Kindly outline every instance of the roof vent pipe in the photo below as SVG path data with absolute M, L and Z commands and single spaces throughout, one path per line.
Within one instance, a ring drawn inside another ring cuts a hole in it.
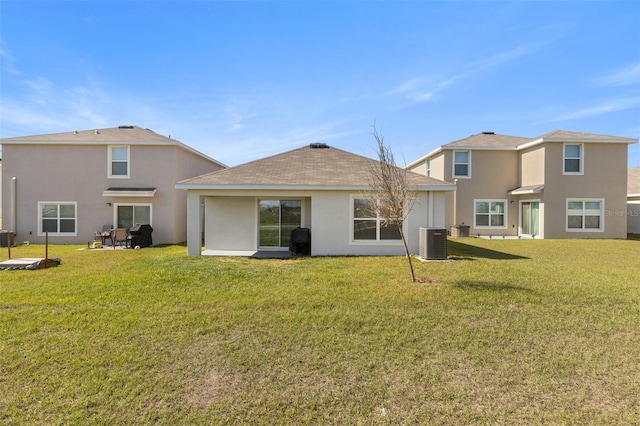
M 99 130 L 95 130 L 94 132 L 96 135 L 100 133 Z
M 311 149 L 322 149 L 329 148 L 329 146 L 325 143 L 311 143 L 310 146 Z

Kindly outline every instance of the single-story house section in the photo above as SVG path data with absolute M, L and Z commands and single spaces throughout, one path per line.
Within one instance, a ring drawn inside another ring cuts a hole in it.
M 368 176 L 371 164 L 374 160 L 319 143 L 315 143 L 298 149 L 178 182 L 176 188 L 187 190 L 188 255 L 232 255 L 249 256 L 262 251 L 288 251 L 291 231 L 298 227 L 310 229 L 311 239 L 310 255 L 399 255 L 405 253 L 401 241 L 394 232 L 385 232 L 384 222 L 378 217 L 363 217 L 358 209 L 363 201 L 363 194 L 369 189 Z M 455 189 L 454 184 L 407 171 L 408 186 L 417 193 L 417 201 L 404 223 L 409 248 L 412 253 L 419 253 L 419 227 L 443 227 L 445 223 L 445 194 Z
M 627 193 L 627 233 L 640 234 L 640 167 L 628 168 Z

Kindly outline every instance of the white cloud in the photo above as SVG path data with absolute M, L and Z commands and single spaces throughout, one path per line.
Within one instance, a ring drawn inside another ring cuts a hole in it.
M 572 120 L 585 118 L 604 114 L 612 112 L 626 110 L 640 106 L 640 98 L 634 97 L 624 98 L 611 100 L 584 108 L 560 114 L 550 119 L 542 121 L 541 123 L 548 123 Z
M 143 116 L 148 118 L 150 109 L 129 97 L 111 94 L 97 83 L 90 81 L 71 86 L 60 85 L 44 77 L 37 77 L 17 82 L 12 93 L 2 93 L 0 128 L 13 129 L 24 134 L 47 133 L 77 129 L 89 129 L 121 124 L 127 124 L 132 119 Z M 124 120 L 128 122 L 121 123 L 116 120 Z
M 20 71 L 17 67 L 15 63 L 15 58 L 3 45 L 0 40 L 0 65 L 2 70 L 14 75 L 20 75 Z
M 630 66 L 614 70 L 607 74 L 597 79 L 597 82 L 601 85 L 611 87 L 623 86 L 640 83 L 640 62 L 637 63 Z
M 436 94 L 460 81 L 471 78 L 487 69 L 494 68 L 515 60 L 524 56 L 549 43 L 547 41 L 533 43 L 521 45 L 507 51 L 495 53 L 487 57 L 472 61 L 457 68 L 455 72 L 439 79 L 427 78 L 426 76 L 414 77 L 390 90 L 384 93 L 385 96 L 394 95 L 402 95 L 413 103 L 420 103 L 432 100 Z
M 413 78 L 402 84 L 384 93 L 384 95 L 387 95 L 402 94 L 410 91 L 413 90 L 420 84 L 418 79 L 417 78 Z

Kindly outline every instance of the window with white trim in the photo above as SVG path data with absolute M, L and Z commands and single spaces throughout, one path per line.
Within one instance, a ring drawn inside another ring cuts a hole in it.
M 130 168 L 130 150 L 128 145 L 111 145 L 109 148 L 109 169 L 108 178 L 129 178 Z
M 47 232 L 53 236 L 77 236 L 77 202 L 38 202 L 38 234 L 43 236 Z
M 474 220 L 474 228 L 506 228 L 507 206 L 507 200 L 474 200 L 475 209 Z
M 453 178 L 471 178 L 471 151 L 453 151 Z
M 352 241 L 356 242 L 363 241 L 401 241 L 401 236 L 396 224 L 390 223 L 385 223 L 385 219 L 374 213 L 376 209 L 371 206 L 372 201 L 368 199 L 354 197 L 352 200 L 352 222 L 353 226 Z
M 604 199 L 567 199 L 566 222 L 566 228 L 567 232 L 598 232 L 604 230 Z
M 583 174 L 583 144 L 564 144 L 563 149 L 563 174 Z

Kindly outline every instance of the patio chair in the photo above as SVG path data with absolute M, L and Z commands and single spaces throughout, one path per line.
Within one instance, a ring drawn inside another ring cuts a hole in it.
M 117 228 L 115 231 L 113 248 L 114 246 L 114 250 L 115 248 L 118 243 L 120 243 L 121 247 L 123 242 L 126 249 L 128 246 L 127 229 L 125 228 Z
M 106 241 L 107 238 L 111 240 L 112 246 L 113 244 L 113 238 L 112 225 L 103 225 L 102 230 L 103 231 L 96 231 L 95 234 L 95 239 L 100 238 L 103 246 L 105 245 Z

